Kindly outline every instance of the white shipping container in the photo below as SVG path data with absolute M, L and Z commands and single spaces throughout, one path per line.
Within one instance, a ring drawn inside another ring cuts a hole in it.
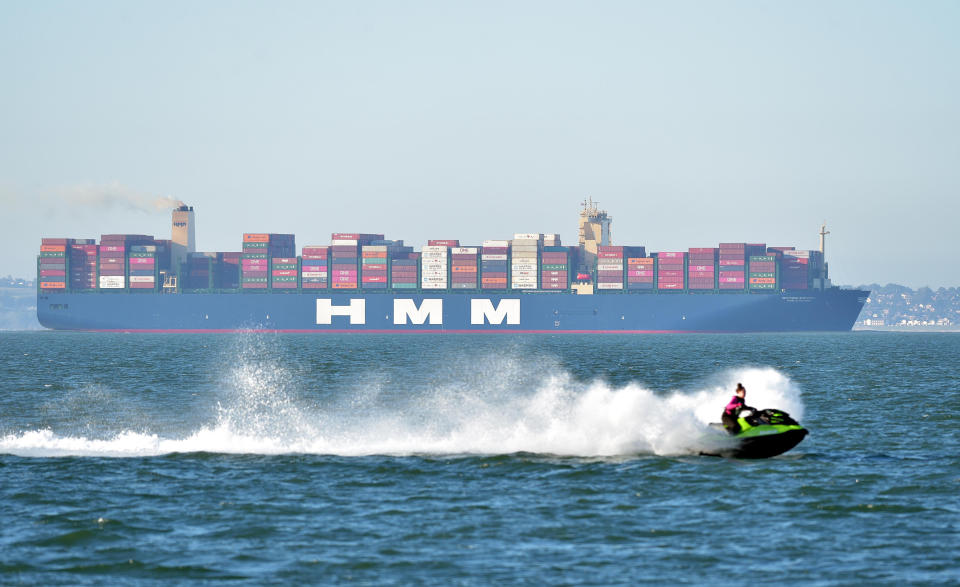
M 480 256 L 482 260 L 507 260 L 508 255 L 504 254 L 484 254 Z
M 426 245 L 422 247 L 422 253 L 433 252 L 439 252 L 446 253 L 449 247 L 445 246 L 433 245 Z
M 129 279 L 130 283 L 155 283 L 155 276 L 130 276 Z
M 485 240 L 482 244 L 483 247 L 508 247 L 510 243 L 506 240 Z
M 514 272 L 521 271 L 536 271 L 538 267 L 536 264 L 522 263 L 513 263 L 512 268 Z
M 100 276 L 99 281 L 99 287 L 102 289 L 121 289 L 125 287 L 124 276 Z
M 388 247 L 384 245 L 362 245 L 362 251 L 371 252 L 387 252 Z
M 602 282 L 596 284 L 598 289 L 623 289 L 623 282 L 611 283 L 606 283 Z
M 325 271 L 305 271 L 301 272 L 301 276 L 305 278 L 316 278 L 327 277 L 328 273 Z
M 623 263 L 617 264 L 606 263 L 604 264 L 598 264 L 597 267 L 598 270 L 614 271 L 618 271 L 623 270 Z
M 525 240 L 540 241 L 543 235 L 539 233 L 518 233 L 514 235 L 514 241 L 521 240 Z
M 332 239 L 330 243 L 334 246 L 358 246 L 358 239 Z
M 520 244 L 514 243 L 511 247 L 511 252 L 537 252 L 539 247 L 535 244 Z

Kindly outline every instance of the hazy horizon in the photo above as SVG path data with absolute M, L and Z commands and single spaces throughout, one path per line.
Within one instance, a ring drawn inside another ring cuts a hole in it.
M 648 251 L 677 250 L 739 240 L 817 249 L 820 222 L 828 223 L 827 257 L 835 284 L 897 283 L 915 288 L 960 286 L 958 218 L 960 196 L 960 4 L 953 2 L 902 3 L 500 2 L 467 3 L 43 2 L 0 6 L 1 76 L 0 198 L 8 221 L 0 236 L 0 274 L 33 278 L 41 236 L 96 238 L 105 233 L 145 233 L 169 239 L 170 214 L 153 203 L 182 201 L 196 208 L 199 250 L 239 250 L 242 232 L 294 232 L 298 245 L 328 243 L 331 232 L 380 232 L 420 248 L 429 238 L 458 238 L 469 245 L 522 232 L 560 233 L 565 244 L 575 244 L 578 204 L 590 196 L 612 215 L 614 243 L 644 245 Z

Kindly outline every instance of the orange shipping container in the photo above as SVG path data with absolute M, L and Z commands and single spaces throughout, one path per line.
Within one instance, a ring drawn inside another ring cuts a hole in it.
M 773 278 L 755 278 L 751 277 L 748 282 L 751 284 L 775 284 L 777 279 Z
M 40 249 L 41 252 L 65 252 L 66 248 L 64 245 L 42 245 Z
M 65 282 L 41 282 L 40 285 L 42 289 L 62 289 L 66 287 Z
M 243 238 L 243 242 L 269 242 L 269 234 L 259 233 L 244 233 Z

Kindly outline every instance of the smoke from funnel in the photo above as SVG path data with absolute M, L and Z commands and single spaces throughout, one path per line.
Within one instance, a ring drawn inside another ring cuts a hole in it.
M 76 207 L 99 209 L 122 208 L 149 213 L 168 211 L 184 205 L 182 201 L 171 196 L 160 196 L 135 190 L 117 182 L 113 182 L 105 185 L 86 185 L 74 186 L 62 189 L 57 195 L 59 200 L 68 205 Z

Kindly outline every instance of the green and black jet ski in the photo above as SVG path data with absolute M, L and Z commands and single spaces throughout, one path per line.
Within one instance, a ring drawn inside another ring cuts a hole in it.
M 785 453 L 801 442 L 809 432 L 784 411 L 772 409 L 754 411 L 737 419 L 741 429 L 735 434 L 731 434 L 719 423 L 710 424 L 711 429 L 723 434 L 726 438 L 714 438 L 710 441 L 711 446 L 708 450 L 700 451 L 703 455 L 750 459 L 768 458 Z

